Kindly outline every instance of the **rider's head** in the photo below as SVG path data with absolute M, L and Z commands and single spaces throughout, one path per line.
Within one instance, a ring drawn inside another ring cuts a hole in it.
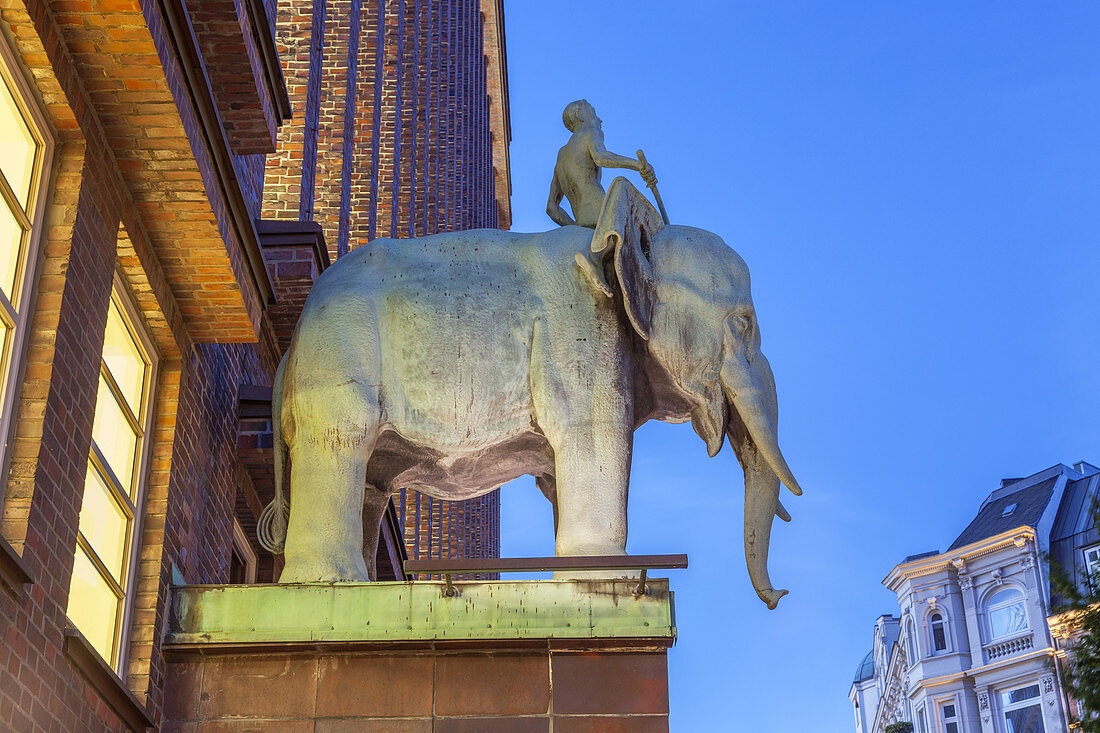
M 576 130 L 584 121 L 598 121 L 594 107 L 586 100 L 581 99 L 573 102 L 566 106 L 563 112 L 563 121 L 566 128 L 571 132 Z

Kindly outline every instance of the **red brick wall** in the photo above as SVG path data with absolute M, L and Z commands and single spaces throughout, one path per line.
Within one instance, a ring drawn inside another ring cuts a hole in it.
M 227 582 L 233 517 L 241 493 L 252 491 L 236 451 L 238 386 L 269 385 L 279 350 L 271 324 L 247 278 L 213 168 L 155 3 L 126 0 L 12 0 L 0 12 L 56 136 L 56 158 L 46 217 L 42 261 L 2 500 L 0 531 L 20 555 L 35 581 L 15 596 L 0 590 L 0 730 L 121 730 L 123 725 L 63 653 L 65 614 L 89 446 L 104 325 L 114 274 L 118 273 L 159 353 L 150 461 L 123 681 L 159 722 L 167 672 L 159 644 L 174 570 L 190 583 Z M 273 155 L 234 155 L 233 169 L 250 213 L 289 218 L 318 216 L 333 246 L 356 246 L 377 233 L 402 235 L 497 224 L 492 162 L 476 142 L 487 137 L 475 102 L 484 92 L 479 13 L 473 0 L 440 3 L 415 0 L 292 0 L 278 15 L 295 118 Z M 424 556 L 499 552 L 496 496 L 456 505 L 405 496 L 406 537 Z M 217 318 L 197 298 L 209 276 L 195 237 L 228 251 L 232 271 L 221 257 L 210 303 L 228 297 L 226 271 L 237 279 L 249 317 Z M 156 114 L 156 133 L 128 139 L 124 123 L 135 113 Z M 194 268 L 191 282 L 202 286 L 182 292 L 177 281 L 181 267 Z M 350 44 L 352 10 L 359 29 L 358 43 Z M 253 343 L 210 344 L 210 339 Z M 378 38 L 390 38 L 377 54 Z
M 105 321 L 113 279 L 117 270 L 160 354 L 150 461 L 128 640 L 128 664 L 120 676 L 154 717 L 159 717 L 165 668 L 159 647 L 173 565 L 190 582 L 227 582 L 233 510 L 241 479 L 236 453 L 236 401 L 240 383 L 269 384 L 277 355 L 265 315 L 253 344 L 192 344 L 187 311 L 179 306 L 161 265 L 165 249 L 154 250 L 149 234 L 165 226 L 156 209 L 136 206 L 133 192 L 151 179 L 124 175 L 136 159 L 104 130 L 113 121 L 101 119 L 70 52 L 67 26 L 84 21 L 72 14 L 60 26 L 53 13 L 86 13 L 88 6 L 74 0 L 50 4 L 29 0 L 5 4 L 0 14 L 12 36 L 29 82 L 35 87 L 57 139 L 54 178 L 49 189 L 41 265 L 13 439 L 9 445 L 0 530 L 28 567 L 34 582 L 15 596 L 0 590 L 0 730 L 37 731 L 123 730 L 122 724 L 62 651 L 65 616 L 90 439 Z M 241 156 L 234 160 L 243 192 L 258 216 L 264 164 L 263 156 Z M 96 91 L 141 88 L 124 72 L 128 62 L 121 58 L 96 85 Z M 149 168 L 171 182 L 181 151 L 174 149 L 156 159 L 173 162 Z M 189 207 L 212 222 L 222 201 L 196 199 Z M 203 178 L 213 175 L 209 153 L 189 150 Z M 106 14 L 95 16 L 104 27 L 129 24 Z
M 313 219 L 323 227 L 332 258 L 377 237 L 404 237 L 500 225 L 484 53 L 498 53 L 495 43 L 486 50 L 480 0 L 317 0 L 287 0 L 281 3 L 277 31 L 296 120 L 281 130 L 276 154 L 269 158 L 263 208 L 265 217 Z M 443 502 L 403 491 L 398 505 L 410 557 L 499 556 L 499 497 L 495 494 L 462 503 Z

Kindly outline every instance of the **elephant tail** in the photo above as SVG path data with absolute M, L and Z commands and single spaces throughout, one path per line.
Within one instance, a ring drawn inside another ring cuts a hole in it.
M 282 403 L 284 380 L 284 372 L 287 358 L 285 354 L 276 372 L 273 386 L 271 407 L 273 439 L 274 477 L 274 498 L 263 510 L 257 522 L 257 535 L 260 545 L 265 549 L 275 554 L 283 554 L 290 508 L 284 489 L 284 483 L 287 449 L 282 437 Z

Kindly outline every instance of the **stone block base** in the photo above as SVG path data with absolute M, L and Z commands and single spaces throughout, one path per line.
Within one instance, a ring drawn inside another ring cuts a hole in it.
M 164 732 L 193 733 L 202 730 L 338 733 L 346 731 L 511 733 L 548 732 L 574 732 L 619 731 L 635 733 L 669 730 L 666 649 L 649 646 L 610 649 L 518 648 L 514 644 L 467 650 L 442 648 L 384 652 L 322 651 L 306 654 L 289 650 L 252 654 L 174 655 L 168 665 Z
M 280 618 L 273 585 L 254 589 L 201 587 L 176 589 L 168 641 L 164 732 L 189 733 L 208 730 L 336 733 L 346 731 L 512 733 L 648 732 L 668 730 L 667 648 L 673 643 L 672 600 L 666 584 L 658 580 L 648 596 L 633 597 L 631 581 L 585 582 L 523 581 L 516 583 L 457 584 L 459 595 L 447 599 L 435 583 L 356 585 L 323 589 L 286 588 L 284 616 Z M 381 603 L 391 609 L 385 630 L 348 610 L 373 608 Z M 358 639 L 351 628 L 357 615 L 362 626 Z

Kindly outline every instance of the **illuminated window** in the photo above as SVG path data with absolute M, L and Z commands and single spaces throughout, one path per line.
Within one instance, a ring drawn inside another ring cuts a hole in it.
M 46 124 L 4 38 L 0 37 L 0 446 L 5 445 L 10 434 L 23 351 L 26 343 L 27 323 L 40 244 L 45 196 L 44 187 L 48 179 L 47 165 L 52 156 L 52 143 L 46 131 Z
M 146 440 L 151 420 L 150 389 L 154 376 L 155 362 L 151 345 L 138 327 L 135 315 L 117 283 L 109 305 L 92 432 L 92 442 L 79 521 L 79 531 L 67 613 L 95 649 L 112 667 L 122 667 L 121 648 L 136 555 L 134 540 L 142 502 Z

